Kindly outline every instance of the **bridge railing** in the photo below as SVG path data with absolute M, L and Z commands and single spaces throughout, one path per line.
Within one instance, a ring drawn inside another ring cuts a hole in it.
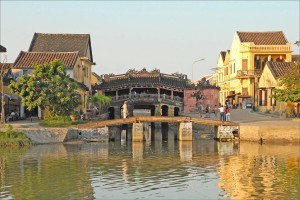
M 126 94 L 127 95 L 119 95 L 118 98 L 114 97 L 111 97 L 113 101 L 117 101 L 132 100 L 136 99 L 137 100 L 145 100 L 154 101 L 158 101 L 158 94 L 152 94 L 143 93 L 139 94 L 131 94 L 131 99 L 130 96 Z M 178 96 L 173 96 L 173 99 L 171 95 L 162 94 L 161 96 L 160 94 L 160 99 L 164 100 L 164 99 L 168 100 L 172 100 L 176 101 L 183 102 L 183 98 Z

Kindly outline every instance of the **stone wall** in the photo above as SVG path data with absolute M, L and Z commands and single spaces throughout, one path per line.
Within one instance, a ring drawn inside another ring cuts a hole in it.
M 23 132 L 26 136 L 30 139 L 31 143 L 36 144 L 58 143 L 79 139 L 78 138 L 78 131 L 77 129 L 69 128 L 18 128 L 14 130 Z
M 300 142 L 300 131 L 299 127 L 276 126 L 253 126 L 241 125 L 240 128 L 240 140 L 249 141 L 273 142 Z

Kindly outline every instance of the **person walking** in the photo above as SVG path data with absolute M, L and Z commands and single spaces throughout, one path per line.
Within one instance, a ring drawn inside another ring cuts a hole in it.
M 206 118 L 210 118 L 210 108 L 208 104 L 206 107 Z
M 218 109 L 216 104 L 215 106 L 214 109 L 214 114 L 216 119 L 217 117 L 217 113 Z
M 220 114 L 220 121 L 224 121 L 224 116 L 225 118 L 224 111 L 225 111 L 223 106 L 222 104 L 219 108 Z
M 126 101 L 124 101 L 124 103 L 122 107 L 123 111 L 122 109 L 123 113 L 123 118 L 127 118 L 128 114 L 128 102 Z
M 226 106 L 225 111 L 226 121 L 230 121 L 230 110 L 228 106 Z

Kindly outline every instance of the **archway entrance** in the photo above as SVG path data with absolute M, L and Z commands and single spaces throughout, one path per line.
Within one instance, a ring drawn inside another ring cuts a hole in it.
M 162 109 L 162 116 L 168 116 L 168 106 L 164 105 L 160 108 Z
M 109 117 L 108 115 L 109 119 L 115 119 L 115 111 L 114 107 L 109 107 L 108 109 Z

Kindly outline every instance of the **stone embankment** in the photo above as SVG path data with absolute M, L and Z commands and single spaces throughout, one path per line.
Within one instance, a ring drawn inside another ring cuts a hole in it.
M 249 141 L 272 142 L 283 142 L 300 143 L 300 121 L 298 120 L 278 120 L 276 121 L 261 121 L 244 123 L 240 123 L 240 140 Z
M 300 119 L 289 120 L 271 116 L 262 115 L 245 110 L 231 110 L 231 120 L 240 123 L 239 139 L 244 141 L 275 142 L 281 142 L 300 143 Z M 38 144 L 53 143 L 74 141 L 102 141 L 115 140 L 120 137 L 121 133 L 120 134 L 121 129 L 117 127 L 109 127 L 89 129 L 79 129 L 75 127 L 71 128 L 45 128 L 38 126 L 38 122 L 23 121 L 11 122 L 14 129 L 24 132 L 30 139 L 34 143 Z M 208 131 L 209 127 L 194 127 L 196 132 L 201 129 Z M 211 115 L 209 119 L 218 120 L 218 116 Z M 186 116 L 199 117 L 199 114 L 190 114 Z M 213 127 L 211 127 L 211 131 L 213 131 Z

